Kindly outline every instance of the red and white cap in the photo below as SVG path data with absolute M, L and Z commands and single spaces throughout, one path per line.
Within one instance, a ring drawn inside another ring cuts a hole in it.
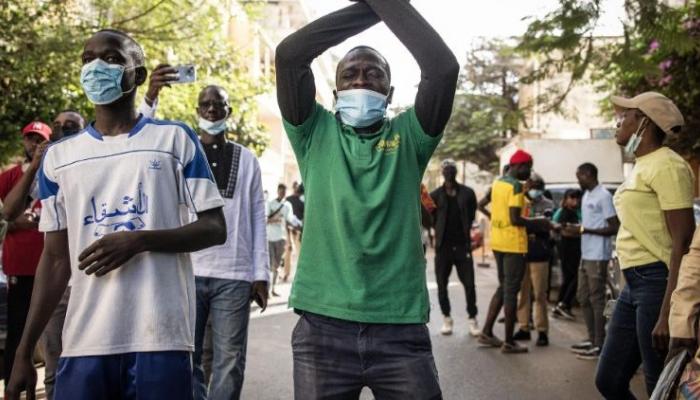
M 31 133 L 36 133 L 43 137 L 45 140 L 49 140 L 52 133 L 52 129 L 48 125 L 40 121 L 36 121 L 29 124 L 23 128 L 22 133 L 24 137 Z

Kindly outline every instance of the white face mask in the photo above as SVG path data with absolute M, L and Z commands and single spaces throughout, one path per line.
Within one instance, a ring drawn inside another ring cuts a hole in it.
M 223 119 L 216 121 L 210 121 L 200 116 L 198 126 L 209 134 L 215 136 L 222 134 L 226 129 L 226 122 L 228 118 L 228 113 Z
M 628 142 L 625 146 L 625 152 L 630 156 L 634 156 L 634 155 L 638 148 L 641 143 L 645 127 L 648 120 L 645 116 L 641 121 L 637 130 L 630 138 Z

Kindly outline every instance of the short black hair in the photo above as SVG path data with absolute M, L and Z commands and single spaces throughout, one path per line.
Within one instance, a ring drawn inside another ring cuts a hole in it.
M 348 51 L 342 59 L 346 59 L 350 53 L 357 51 L 369 51 L 374 53 L 378 56 L 385 66 L 388 79 L 391 81 L 391 71 L 390 66 L 387 59 L 378 51 L 370 46 L 364 45 L 360 45 L 354 47 Z M 339 70 L 336 70 L 336 75 L 338 74 Z M 339 68 L 340 64 L 339 62 L 338 66 Z
M 578 167 L 578 171 L 588 174 L 595 179 L 599 178 L 598 177 L 598 171 L 597 167 L 593 164 L 589 162 L 582 164 Z
M 281 189 L 285 189 L 286 191 L 287 187 L 285 184 L 281 183 L 278 186 L 278 190 Z
M 79 112 L 73 109 L 65 109 L 56 114 L 57 116 L 64 113 L 73 113 L 79 116 L 84 121 L 85 121 L 85 117 Z
M 582 191 L 579 189 L 567 189 L 564 194 L 564 198 L 573 198 L 580 199 L 582 196 Z
M 132 58 L 135 66 L 141 66 L 145 67 L 145 54 L 140 44 L 128 34 L 120 30 L 109 28 L 105 28 L 107 29 L 102 29 L 94 34 L 105 33 L 109 33 L 114 34 L 120 36 L 125 40 L 126 44 L 126 49 Z
M 206 86 L 200 91 L 199 96 L 201 96 L 207 91 L 212 89 L 218 91 L 221 95 L 223 92 L 224 98 L 225 96 L 228 100 L 229 95 L 227 90 L 223 87 L 219 85 L 217 85 L 211 84 Z
M 300 183 L 297 187 L 297 192 L 300 194 L 304 194 L 304 187 L 303 183 Z

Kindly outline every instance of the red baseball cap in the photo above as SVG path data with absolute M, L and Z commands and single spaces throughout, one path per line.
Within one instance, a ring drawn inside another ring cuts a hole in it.
M 49 140 L 52 133 L 52 129 L 48 125 L 40 121 L 36 121 L 29 124 L 23 128 L 22 133 L 24 137 L 31 133 L 36 133 L 43 137 L 45 140 Z
M 510 165 L 524 164 L 527 163 L 533 162 L 533 159 L 531 155 L 523 150 L 519 149 L 511 156 L 510 161 Z

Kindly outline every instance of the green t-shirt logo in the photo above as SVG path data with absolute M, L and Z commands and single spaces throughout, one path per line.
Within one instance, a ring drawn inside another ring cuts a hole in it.
M 376 148 L 378 151 L 383 152 L 387 154 L 391 153 L 395 153 L 398 149 L 400 145 L 401 140 L 399 135 L 395 134 L 392 139 L 382 139 L 377 143 Z

